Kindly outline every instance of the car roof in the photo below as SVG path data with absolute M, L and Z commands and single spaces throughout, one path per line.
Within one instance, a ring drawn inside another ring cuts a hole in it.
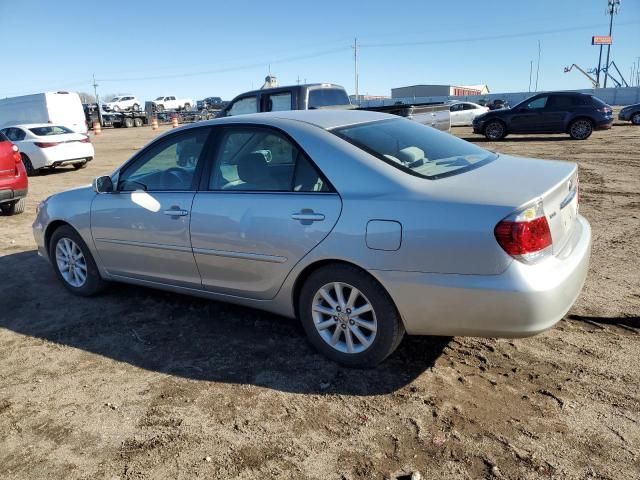
M 306 123 L 317 126 L 324 129 L 329 129 L 344 126 L 381 120 L 394 119 L 398 119 L 398 116 L 377 112 L 358 110 L 327 108 L 329 109 L 303 110 L 298 110 L 271 112 L 241 115 L 212 120 L 215 124 L 222 123 L 240 123 L 244 121 L 251 123 L 265 123 L 270 124 L 277 123 L 278 120 L 292 120 Z
M 32 124 L 23 124 L 7 125 L 2 127 L 2 129 L 11 128 L 18 128 L 27 129 L 43 127 L 63 127 L 63 125 L 54 124 L 48 123 L 34 123 Z M 69 127 L 64 127 L 67 128 Z

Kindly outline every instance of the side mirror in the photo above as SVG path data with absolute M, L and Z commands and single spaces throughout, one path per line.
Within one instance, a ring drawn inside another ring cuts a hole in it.
M 109 193 L 114 191 L 114 186 L 112 180 L 110 176 L 100 176 L 93 180 L 93 190 L 97 193 Z

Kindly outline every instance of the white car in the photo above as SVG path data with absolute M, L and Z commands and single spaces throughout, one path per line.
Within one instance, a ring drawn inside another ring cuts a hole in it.
M 124 95 L 122 96 L 114 97 L 112 100 L 103 104 L 103 109 L 106 111 L 113 111 L 115 112 L 131 110 L 135 111 L 139 111 L 141 102 L 133 95 Z
M 193 100 L 188 98 L 178 98 L 174 96 L 161 96 L 156 98 L 153 102 L 155 105 L 157 111 L 171 110 L 176 109 L 174 110 L 180 109 L 189 110 L 194 104 Z
M 467 126 L 472 125 L 473 121 L 476 117 L 489 111 L 489 108 L 470 102 L 452 102 L 450 105 L 450 116 L 451 126 Z
M 46 168 L 53 168 L 65 165 L 71 165 L 76 169 L 83 168 L 95 155 L 93 146 L 88 135 L 76 133 L 64 126 L 48 124 L 26 124 L 6 127 L 1 130 L 20 150 L 24 166 L 29 176 L 36 174 L 39 169 Z

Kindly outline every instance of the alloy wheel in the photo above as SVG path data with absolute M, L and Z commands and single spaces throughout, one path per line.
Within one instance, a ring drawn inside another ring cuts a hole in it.
M 640 113 L 635 113 L 637 114 L 634 114 L 631 121 L 632 121 L 632 124 L 636 125 L 640 125 Z
M 503 125 L 499 122 L 491 122 L 486 128 L 485 132 L 487 137 L 492 140 L 496 140 L 502 138 L 504 134 L 504 129 Z
M 361 353 L 369 348 L 375 340 L 377 329 L 377 318 L 372 304 L 363 293 L 353 286 L 343 282 L 333 282 L 324 285 L 318 290 L 313 299 L 311 308 L 314 325 L 318 333 L 325 343 L 339 352 L 351 354 Z
M 57 265 L 61 275 L 66 282 L 70 285 L 77 288 L 82 287 L 85 283 L 87 279 L 87 262 L 81 249 L 72 239 L 65 237 L 61 237 L 57 243 L 55 252 Z
M 573 138 L 579 139 L 583 139 L 588 137 L 591 133 L 592 128 L 590 123 L 585 120 L 578 120 L 572 124 L 570 133 Z

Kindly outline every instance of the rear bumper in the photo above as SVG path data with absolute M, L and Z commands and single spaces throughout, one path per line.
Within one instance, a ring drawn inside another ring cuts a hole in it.
M 27 196 L 28 189 L 0 189 L 0 203 L 9 203 L 18 200 Z
M 394 300 L 409 334 L 422 335 L 448 335 L 499 337 L 523 337 L 533 335 L 550 328 L 566 314 L 577 298 L 585 281 L 588 270 L 591 246 L 591 227 L 584 217 L 579 216 L 570 241 L 560 254 L 535 265 L 526 265 L 515 260 L 501 275 L 458 275 L 411 272 L 376 271 L 372 272 L 385 287 Z
M 595 128 L 597 130 L 604 130 L 611 129 L 613 124 L 613 117 L 609 118 L 611 119 L 602 120 L 597 122 Z

